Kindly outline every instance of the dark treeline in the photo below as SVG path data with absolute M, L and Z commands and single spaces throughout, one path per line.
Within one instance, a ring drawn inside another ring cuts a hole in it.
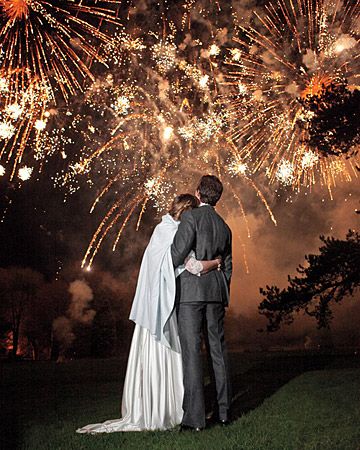
M 88 273 L 75 278 L 64 274 L 59 280 L 47 281 L 40 273 L 29 268 L 16 267 L 0 268 L 0 357 L 58 360 L 62 359 L 88 357 L 106 357 L 127 352 L 133 327 L 128 318 L 131 303 L 133 283 L 129 280 L 118 281 L 107 272 Z
M 335 304 L 339 304 L 346 298 L 350 297 L 359 292 L 360 280 L 360 234 L 351 229 L 344 240 L 321 236 L 320 239 L 323 244 L 319 249 L 319 254 L 305 255 L 306 267 L 300 265 L 297 269 L 298 276 L 288 278 L 289 286 L 285 289 L 280 289 L 276 286 L 268 286 L 260 291 L 264 298 L 259 306 L 259 312 L 268 319 L 267 331 L 277 331 L 282 324 L 291 324 L 298 313 L 302 311 L 309 316 L 315 318 L 318 328 L 329 328 L 333 318 L 333 309 Z
M 66 359 L 90 357 L 108 357 L 128 354 L 134 324 L 128 319 L 136 281 L 136 272 L 132 271 L 115 276 L 109 272 L 98 269 L 88 272 L 83 272 L 70 268 L 62 271 L 60 279 L 49 281 L 41 273 L 29 268 L 14 266 L 0 269 L 0 357 L 5 358 L 53 359 L 57 361 Z M 247 317 L 229 312 L 226 317 L 226 336 L 229 350 L 247 350 L 266 351 L 274 349 L 280 350 L 319 349 L 345 345 L 356 348 L 359 344 L 359 331 L 352 326 L 357 313 L 355 309 L 351 314 L 351 324 L 345 315 L 333 334 L 332 322 L 335 305 L 350 297 L 358 297 L 360 254 L 360 235 L 354 231 L 350 231 L 345 240 L 321 237 L 322 244 L 317 255 L 306 255 L 307 266 L 298 268 L 298 276 L 289 277 L 289 287 L 281 290 L 276 285 L 259 290 L 263 296 L 259 303 L 259 316 Z M 285 331 L 281 324 L 293 324 L 295 317 L 304 316 L 315 319 L 315 323 L 297 324 Z M 267 333 L 281 329 L 279 333 Z

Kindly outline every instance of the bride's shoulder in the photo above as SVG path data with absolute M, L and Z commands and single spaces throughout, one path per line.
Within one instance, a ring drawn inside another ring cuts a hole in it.
M 177 225 L 179 222 L 174 219 L 169 213 L 168 213 L 163 216 L 162 217 L 161 221 L 158 225 L 158 226 L 163 224 L 168 225 Z
M 156 225 L 154 229 L 153 234 L 157 235 L 171 232 L 175 229 L 177 229 L 179 222 L 175 221 L 170 214 L 164 214 L 166 215 L 162 216 L 161 221 Z

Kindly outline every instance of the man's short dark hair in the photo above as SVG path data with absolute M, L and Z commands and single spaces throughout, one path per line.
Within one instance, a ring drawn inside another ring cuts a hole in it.
M 206 203 L 210 205 L 215 206 L 219 200 L 222 194 L 223 190 L 223 186 L 219 178 L 213 175 L 204 175 L 200 180 L 197 190 L 199 193 L 200 199 L 202 203 Z

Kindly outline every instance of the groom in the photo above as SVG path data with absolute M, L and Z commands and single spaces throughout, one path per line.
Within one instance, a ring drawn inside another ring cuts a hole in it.
M 206 323 L 211 358 L 215 377 L 220 423 L 227 424 L 231 397 L 224 339 L 224 321 L 225 309 L 229 301 L 229 291 L 232 268 L 231 231 L 223 219 L 217 213 L 214 208 L 222 194 L 223 186 L 220 180 L 216 176 L 206 175 L 201 178 L 195 194 L 200 202 L 200 207 L 183 213 L 180 224 L 171 248 L 173 263 L 175 267 L 183 264 L 186 257 L 193 249 L 198 260 L 210 260 L 222 256 L 222 271 L 214 270 L 201 276 L 197 276 L 185 271 L 177 278 L 176 295 L 179 334 L 182 351 L 184 374 L 184 394 L 183 407 L 184 413 L 181 429 L 193 429 L 198 431 L 205 427 L 205 409 L 203 383 L 201 346 L 202 324 Z

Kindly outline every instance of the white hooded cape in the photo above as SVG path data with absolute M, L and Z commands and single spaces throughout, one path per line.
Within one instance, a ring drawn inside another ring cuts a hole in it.
M 175 276 L 170 249 L 178 224 L 170 215 L 165 215 L 160 223 L 155 229 L 142 260 L 136 292 L 130 317 L 136 324 L 132 340 L 124 385 L 121 410 L 122 418 L 109 420 L 105 422 L 87 425 L 77 430 L 78 433 L 109 433 L 116 432 L 171 429 L 181 422 L 183 414 L 182 408 L 183 390 L 183 376 L 182 365 L 176 320 L 176 314 L 171 314 L 174 310 L 175 292 Z M 180 273 L 185 268 L 178 268 L 175 273 Z
M 175 314 L 173 314 L 175 298 L 175 276 L 182 272 L 185 268 L 181 267 L 177 268 L 175 274 L 171 254 L 171 245 L 179 223 L 168 214 L 162 217 L 162 221 L 155 227 L 153 234 L 147 247 L 144 253 L 140 269 L 136 291 L 130 315 L 130 319 L 142 327 L 148 329 L 154 338 L 163 345 L 175 351 L 180 352 L 180 348 L 177 336 L 176 328 L 176 319 Z

